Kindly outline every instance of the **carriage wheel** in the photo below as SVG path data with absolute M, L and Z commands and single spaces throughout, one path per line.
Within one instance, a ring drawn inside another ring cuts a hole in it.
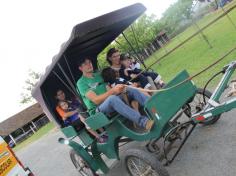
M 128 171 L 131 176 L 169 176 L 169 174 L 162 164 L 159 161 L 156 157 L 152 154 L 140 149 L 130 149 L 126 151 L 125 160 L 125 164 Z
M 70 156 L 71 160 L 75 167 L 78 172 L 79 173 L 83 176 L 99 176 L 93 171 L 92 170 L 86 162 L 78 155 L 74 149 L 73 148 L 70 152 Z
M 201 111 L 204 107 L 205 105 L 203 97 L 203 89 L 199 88 L 198 88 L 197 92 L 194 98 L 191 102 L 186 104 L 184 108 L 185 109 L 184 112 L 188 117 L 190 117 L 194 114 Z M 209 125 L 213 124 L 218 121 L 221 115 L 216 115 L 218 116 L 213 116 L 202 122 L 200 124 Z M 206 90 L 205 90 L 204 94 L 206 102 L 207 102 L 210 97 L 211 97 L 212 93 L 210 91 Z

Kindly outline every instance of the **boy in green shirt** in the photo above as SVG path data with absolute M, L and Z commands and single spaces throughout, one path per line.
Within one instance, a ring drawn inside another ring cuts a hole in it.
M 77 82 L 77 87 L 81 95 L 83 100 L 91 114 L 99 111 L 104 113 L 109 114 L 115 111 L 122 115 L 124 117 L 134 122 L 145 129 L 150 130 L 154 124 L 154 120 L 149 120 L 146 116 L 142 116 L 141 114 L 130 107 L 124 103 L 119 95 L 124 89 L 126 85 L 118 84 L 109 90 L 101 77 L 100 73 L 94 72 L 93 67 L 91 60 L 87 57 L 84 58 L 79 60 L 78 65 L 80 70 L 83 74 Z M 148 97 L 137 90 L 127 87 L 127 93 L 128 97 L 137 101 L 138 101 L 141 106 L 144 106 L 144 103 L 147 101 Z

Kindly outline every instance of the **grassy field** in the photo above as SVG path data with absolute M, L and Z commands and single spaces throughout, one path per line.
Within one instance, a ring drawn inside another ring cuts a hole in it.
M 51 122 L 49 122 L 49 123 L 41 128 L 34 134 L 24 141 L 16 145 L 13 149 L 15 151 L 19 150 L 23 148 L 29 144 L 37 140 L 48 133 L 51 130 L 56 126 Z
M 151 68 L 155 70 L 162 75 L 163 79 L 167 82 L 172 78 L 179 72 L 184 69 L 185 69 L 192 75 L 198 72 L 209 65 L 215 61 L 231 48 L 236 47 L 236 29 L 230 22 L 226 16 L 225 16 L 209 27 L 205 30 L 203 32 L 207 37 L 213 47 L 211 49 L 199 34 L 196 36 L 180 48 L 176 50 L 160 62 Z M 206 72 L 193 80 L 197 85 L 202 87 L 211 76 L 218 71 L 225 65 L 231 61 L 236 59 L 236 50 L 231 55 L 227 57 L 221 62 Z M 167 50 L 171 50 L 173 48 L 197 31 L 196 26 L 191 26 L 183 32 L 174 38 L 165 46 Z M 197 22 L 200 27 L 204 26 L 221 14 L 222 14 L 222 10 L 220 9 L 207 15 Z M 165 50 L 161 49 L 154 53 L 145 63 L 149 65 L 166 53 Z M 235 9 L 229 13 L 230 18 L 236 23 L 236 9 Z M 236 1 L 234 1 L 225 7 L 226 9 L 231 6 L 236 4 Z M 210 86 L 211 87 L 215 86 L 218 80 L 216 78 Z

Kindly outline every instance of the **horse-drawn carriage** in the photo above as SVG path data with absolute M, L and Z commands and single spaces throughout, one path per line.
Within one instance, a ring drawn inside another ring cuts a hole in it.
M 146 150 L 131 148 L 125 152 L 125 164 L 130 175 L 158 175 L 165 176 L 169 175 L 167 171 L 163 165 L 170 164 L 174 159 L 193 130 L 197 124 L 213 124 L 219 119 L 221 114 L 236 107 L 236 97 L 224 102 L 219 102 L 220 97 L 226 88 L 230 78 L 236 66 L 236 62 L 233 62 L 223 68 L 221 72 L 223 76 L 217 88 L 212 94 L 205 89 L 197 88 L 189 77 L 188 72 L 184 70 L 165 85 L 164 89 L 158 91 L 150 97 L 143 108 L 146 115 L 155 121 L 153 128 L 149 131 L 138 131 L 132 128 L 120 114 L 115 114 L 110 118 L 106 114 L 99 112 L 86 118 L 86 124 L 94 130 L 104 128 L 109 138 L 106 143 L 99 143 L 89 135 L 86 129 L 82 129 L 78 132 L 71 126 L 64 126 L 55 110 L 55 91 L 59 88 L 65 90 L 67 94 L 73 94 L 80 98 L 80 94 L 76 87 L 76 81 L 80 78 L 81 74 L 76 63 L 79 58 L 90 55 L 94 68 L 98 69 L 97 57 L 100 52 L 115 39 L 145 11 L 145 7 L 141 4 L 135 4 L 98 17 L 75 26 L 68 41 L 62 45 L 60 52 L 53 59 L 52 63 L 46 70 L 33 92 L 33 96 L 40 104 L 47 116 L 59 126 L 67 139 L 59 138 L 60 142 L 66 144 L 72 148 L 70 155 L 71 159 L 78 171 L 83 175 L 96 175 L 99 170 L 104 173 L 108 173 L 109 169 L 102 156 L 103 155 L 111 159 L 120 159 L 119 148 L 121 144 L 133 141 L 146 141 Z M 177 148 L 172 146 L 178 144 Z M 182 119 L 185 115 L 185 120 Z M 161 140 L 162 145 L 159 144 Z

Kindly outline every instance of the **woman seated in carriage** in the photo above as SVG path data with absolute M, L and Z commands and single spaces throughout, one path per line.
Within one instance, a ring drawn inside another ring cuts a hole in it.
M 83 112 L 86 112 L 85 108 L 83 107 L 81 102 L 77 99 L 76 98 L 70 99 L 66 99 L 65 93 L 61 90 L 60 89 L 56 91 L 56 96 L 55 96 L 58 101 L 56 108 L 57 113 L 59 114 L 63 121 L 65 126 L 66 126 L 70 125 L 74 127 L 76 131 L 80 131 L 82 128 L 86 127 L 86 129 L 92 136 L 96 138 L 96 139 L 99 143 L 103 143 L 106 142 L 107 138 L 107 136 L 103 134 L 103 135 L 100 136 L 97 132 L 93 130 L 85 123 L 85 119 L 87 115 L 87 114 Z M 102 133 L 103 132 L 104 132 L 103 128 L 98 130 Z
M 127 55 L 123 54 L 120 55 L 120 51 L 114 48 L 111 48 L 107 53 L 107 58 L 106 58 L 108 62 L 111 66 L 110 67 L 114 70 L 116 71 L 117 77 L 119 77 L 124 79 L 127 81 L 131 80 L 131 82 L 139 82 L 141 87 L 145 89 L 152 89 L 148 79 L 147 77 L 149 77 L 153 79 L 155 85 L 157 88 L 161 88 L 164 86 L 164 82 L 161 80 L 161 76 L 158 74 L 154 72 L 151 72 L 143 71 L 140 69 L 132 66 L 131 58 Z

